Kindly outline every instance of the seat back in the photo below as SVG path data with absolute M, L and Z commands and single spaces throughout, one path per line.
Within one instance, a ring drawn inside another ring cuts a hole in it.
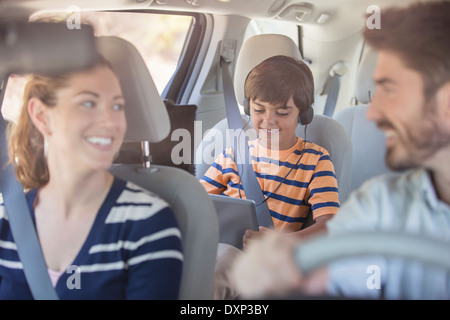
M 352 177 L 350 191 L 357 189 L 365 181 L 375 176 L 384 173 L 391 171 L 387 166 L 384 159 L 386 150 L 384 133 L 377 128 L 375 123 L 367 119 L 366 115 L 370 100 L 375 90 L 375 85 L 373 79 L 373 74 L 375 69 L 377 56 L 376 51 L 370 50 L 366 54 L 362 60 L 358 69 L 356 96 L 356 100 L 359 105 L 346 108 L 338 112 L 334 117 L 345 129 L 350 137 L 353 145 Z
M 194 176 L 181 169 L 162 166 L 153 166 L 146 168 L 139 164 L 115 165 L 111 168 L 111 172 L 117 176 L 143 187 L 157 194 L 167 201 L 173 210 L 181 232 L 184 258 L 182 278 L 179 299 L 210 299 L 212 293 L 214 272 L 218 240 L 218 227 L 217 216 L 212 202 L 205 190 Z M 127 141 L 136 142 L 147 141 L 155 143 L 161 141 L 167 136 L 170 126 L 168 113 L 142 58 L 134 46 L 127 41 L 116 37 L 98 37 L 97 42 L 98 51 L 112 64 L 119 77 L 126 103 L 126 115 L 128 124 Z
M 183 300 L 199 300 L 211 299 L 217 248 L 219 239 L 218 222 L 214 206 L 208 194 L 195 177 L 184 170 L 173 167 L 153 165 L 149 168 L 143 168 L 140 164 L 134 165 L 120 165 L 112 167 L 111 172 L 120 178 L 125 179 L 156 193 L 168 202 L 174 212 L 181 231 L 184 257 L 182 280 L 179 298 Z
M 347 133 L 341 125 L 335 119 L 321 115 L 315 115 L 312 121 L 307 128 L 307 140 L 315 143 L 325 148 L 330 154 L 331 159 L 334 165 L 339 187 L 339 198 L 341 202 L 345 201 L 348 195 L 350 188 L 351 176 L 352 145 Z M 235 92 L 238 103 L 242 103 L 244 99 L 244 83 L 247 76 L 251 69 L 264 60 L 272 56 L 279 55 L 284 55 L 292 57 L 296 59 L 302 59 L 298 46 L 288 37 L 283 35 L 269 34 L 263 34 L 254 36 L 248 39 L 243 45 L 237 59 L 234 80 L 234 84 Z M 216 124 L 204 137 L 201 143 L 197 148 L 195 156 L 195 176 L 200 179 L 218 155 L 222 152 L 225 147 L 229 147 L 226 134 L 227 124 L 227 119 L 223 119 Z M 297 136 L 304 138 L 304 126 L 299 124 L 296 130 Z M 247 128 L 252 128 L 250 120 L 247 116 L 243 115 L 244 123 L 248 123 Z

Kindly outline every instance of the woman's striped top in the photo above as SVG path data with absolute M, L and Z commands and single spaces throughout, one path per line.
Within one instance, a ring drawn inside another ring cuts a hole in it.
M 60 299 L 177 299 L 181 278 L 183 256 L 181 249 L 181 235 L 172 211 L 166 202 L 155 195 L 131 183 L 115 178 L 112 186 L 98 213 L 84 244 L 72 264 L 61 275 L 55 285 L 55 289 Z M 2 200 L 0 206 L 0 299 L 32 299 L 9 225 L 7 214 Z M 31 213 L 34 220 L 33 204 L 37 190 L 32 190 L 26 196 Z
M 265 196 L 270 198 L 266 201 L 276 230 L 295 231 L 300 230 L 311 208 L 314 219 L 324 214 L 335 214 L 339 207 L 337 178 L 329 154 L 325 149 L 311 142 L 304 143 L 304 139 L 298 138 L 297 142 L 291 149 L 278 151 L 267 149 L 260 145 L 257 139 L 248 143 L 253 167 Z M 243 190 L 231 148 L 227 148 L 218 157 L 208 170 L 200 181 L 208 193 L 224 195 L 239 198 L 246 198 Z M 297 165 L 303 151 L 304 155 Z

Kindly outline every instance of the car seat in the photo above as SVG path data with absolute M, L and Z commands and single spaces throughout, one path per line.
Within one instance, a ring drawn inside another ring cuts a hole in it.
M 210 299 L 212 293 L 215 262 L 218 242 L 218 224 L 217 217 L 213 203 L 203 187 L 194 176 L 184 170 L 172 167 L 151 165 L 150 167 L 143 167 L 142 163 L 132 164 L 113 165 L 111 172 L 117 176 L 141 186 L 157 194 L 167 201 L 173 209 L 181 231 L 184 257 L 182 279 L 179 298 L 192 300 L 197 299 Z M 99 51 L 112 65 L 119 77 L 126 103 L 125 109 L 128 126 L 125 141 L 138 141 L 159 142 L 167 136 L 170 126 L 168 113 L 142 58 L 134 46 L 126 40 L 116 37 L 104 37 L 97 38 L 97 46 Z
M 384 160 L 385 152 L 385 138 L 383 132 L 379 130 L 374 122 L 368 120 L 366 115 L 370 100 L 374 93 L 375 89 L 375 84 L 373 80 L 373 76 L 376 64 L 377 55 L 374 50 L 369 49 L 361 61 L 358 69 L 356 91 L 356 106 L 351 106 L 336 113 L 334 117 L 345 129 L 350 137 L 353 145 L 352 177 L 350 191 L 352 191 L 359 188 L 362 183 L 370 178 L 383 173 L 390 172 Z
M 307 128 L 307 140 L 311 141 L 325 148 L 329 153 L 335 168 L 339 189 L 339 198 L 341 202 L 346 201 L 350 188 L 351 176 L 352 147 L 350 139 L 347 133 L 341 125 L 335 120 L 324 115 L 316 114 Z M 244 100 L 244 83 L 247 76 L 251 69 L 267 58 L 277 55 L 285 55 L 298 59 L 302 59 L 298 46 L 287 36 L 276 34 L 261 34 L 249 38 L 243 45 L 237 58 L 234 79 L 234 86 L 236 97 L 239 104 Z M 202 178 L 204 174 L 217 156 L 228 146 L 226 137 L 227 119 L 223 119 L 216 124 L 204 137 L 201 143 L 197 148 L 195 158 L 195 174 L 198 179 Z M 299 124 L 296 130 L 297 136 L 304 138 L 304 126 Z M 246 129 L 252 128 L 248 116 L 242 115 L 244 123 L 248 123 Z

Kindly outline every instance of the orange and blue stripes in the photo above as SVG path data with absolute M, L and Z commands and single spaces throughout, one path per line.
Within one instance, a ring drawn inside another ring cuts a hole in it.
M 303 224 L 309 211 L 312 210 L 314 219 L 322 215 L 336 213 L 339 207 L 337 178 L 329 154 L 325 149 L 313 143 L 308 142 L 302 152 L 304 144 L 302 139 L 298 138 L 297 143 L 290 149 L 277 152 L 277 157 L 270 157 L 271 151 L 264 148 L 256 141 L 249 142 L 249 148 L 253 167 L 264 194 L 268 198 L 267 203 L 276 229 L 292 231 L 299 230 Z M 245 193 L 243 189 L 233 157 L 232 149 L 228 148 L 222 152 L 205 174 L 201 181 L 207 192 L 229 196 L 245 198 Z M 303 151 L 304 155 L 297 165 Z M 277 189 L 281 182 L 281 186 Z

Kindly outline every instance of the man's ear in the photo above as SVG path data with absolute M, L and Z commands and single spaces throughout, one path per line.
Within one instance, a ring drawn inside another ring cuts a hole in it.
M 27 108 L 28 113 L 32 121 L 35 126 L 40 132 L 44 137 L 51 135 L 51 129 L 48 112 L 48 108 L 40 99 L 33 97 L 28 101 Z
M 441 116 L 445 117 L 446 120 L 450 121 L 450 82 L 448 82 L 442 86 L 438 91 L 436 95 L 436 100 L 440 113 Z

